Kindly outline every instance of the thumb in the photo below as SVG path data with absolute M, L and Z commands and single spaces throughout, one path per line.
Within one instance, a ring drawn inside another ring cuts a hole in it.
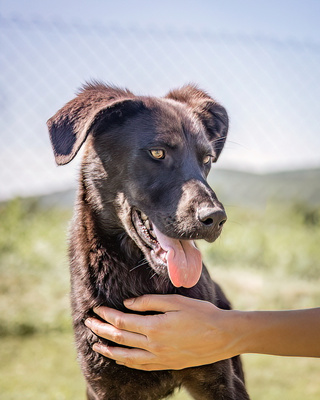
M 125 300 L 124 303 L 125 307 L 131 310 L 138 311 L 155 311 L 162 312 L 177 311 L 181 309 L 184 301 L 189 299 L 185 297 L 178 295 L 144 295 L 137 298 L 133 298 Z

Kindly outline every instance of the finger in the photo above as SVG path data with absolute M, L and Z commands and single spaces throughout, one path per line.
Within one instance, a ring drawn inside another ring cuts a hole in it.
M 94 318 L 90 318 L 85 321 L 85 325 L 89 328 L 98 336 L 106 339 L 121 345 L 132 347 L 136 347 L 146 349 L 148 348 L 148 339 L 142 334 L 129 332 L 125 330 L 121 330 L 111 325 Z
M 117 347 L 104 345 L 100 343 L 96 343 L 93 347 L 93 350 L 105 356 L 114 360 L 119 364 L 130 368 L 148 371 L 159 370 L 167 370 L 169 367 L 161 364 L 154 363 L 150 363 L 153 357 L 152 354 L 142 350 L 136 349 L 125 349 Z
M 176 311 L 180 310 L 182 305 L 187 302 L 192 300 L 183 296 L 179 295 L 144 295 L 137 298 L 129 299 L 124 301 L 124 305 L 128 308 L 132 310 L 139 311 L 152 311 L 165 312 Z
M 115 360 L 117 363 L 128 366 L 131 365 L 139 365 L 148 364 L 152 363 L 154 356 L 147 351 L 139 349 L 129 349 L 113 346 L 108 346 L 101 343 L 95 343 L 92 348 L 97 352 L 108 358 Z
M 94 308 L 94 312 L 98 315 L 104 320 L 108 322 L 118 329 L 129 331 L 136 333 L 144 334 L 146 330 L 150 323 L 150 316 L 144 316 L 133 314 L 128 314 L 108 307 L 102 306 L 103 307 Z

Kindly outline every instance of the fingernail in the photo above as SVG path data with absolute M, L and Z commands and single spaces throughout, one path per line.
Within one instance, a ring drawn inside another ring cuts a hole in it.
M 86 319 L 84 322 L 86 326 L 90 328 L 92 325 L 92 321 L 90 319 Z
M 129 299 L 128 299 L 124 301 L 124 305 L 128 305 L 128 306 L 132 305 L 135 301 L 135 299 L 133 298 Z
M 101 346 L 97 343 L 94 343 L 92 347 L 92 348 L 94 351 L 98 352 L 101 350 Z

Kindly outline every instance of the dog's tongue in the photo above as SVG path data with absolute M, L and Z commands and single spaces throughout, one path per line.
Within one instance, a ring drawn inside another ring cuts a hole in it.
M 202 261 L 200 252 L 196 247 L 192 240 L 179 240 L 170 238 L 163 234 L 154 226 L 153 227 L 160 245 L 163 250 L 167 252 L 166 257 L 169 276 L 171 281 L 174 286 L 179 287 L 183 286 L 184 287 L 189 288 L 195 285 L 198 281 L 200 277 L 202 269 Z

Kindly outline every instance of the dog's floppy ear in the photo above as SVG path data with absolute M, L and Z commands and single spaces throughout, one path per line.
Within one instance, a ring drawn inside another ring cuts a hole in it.
M 212 143 L 215 153 L 215 157 L 213 161 L 217 161 L 218 158 L 224 146 L 228 131 L 228 116 L 225 108 L 212 99 L 207 93 L 199 89 L 193 85 L 187 85 L 179 89 L 170 91 L 166 97 L 189 105 L 203 124 Z
M 136 112 L 142 104 L 140 100 L 135 100 L 135 96 L 130 91 L 119 89 L 101 84 L 86 84 L 76 98 L 70 101 L 51 118 L 47 122 L 48 128 L 56 162 L 59 166 L 69 163 L 76 155 L 90 132 L 94 132 L 98 131 L 102 124 L 111 123 L 121 119 L 128 115 Z

